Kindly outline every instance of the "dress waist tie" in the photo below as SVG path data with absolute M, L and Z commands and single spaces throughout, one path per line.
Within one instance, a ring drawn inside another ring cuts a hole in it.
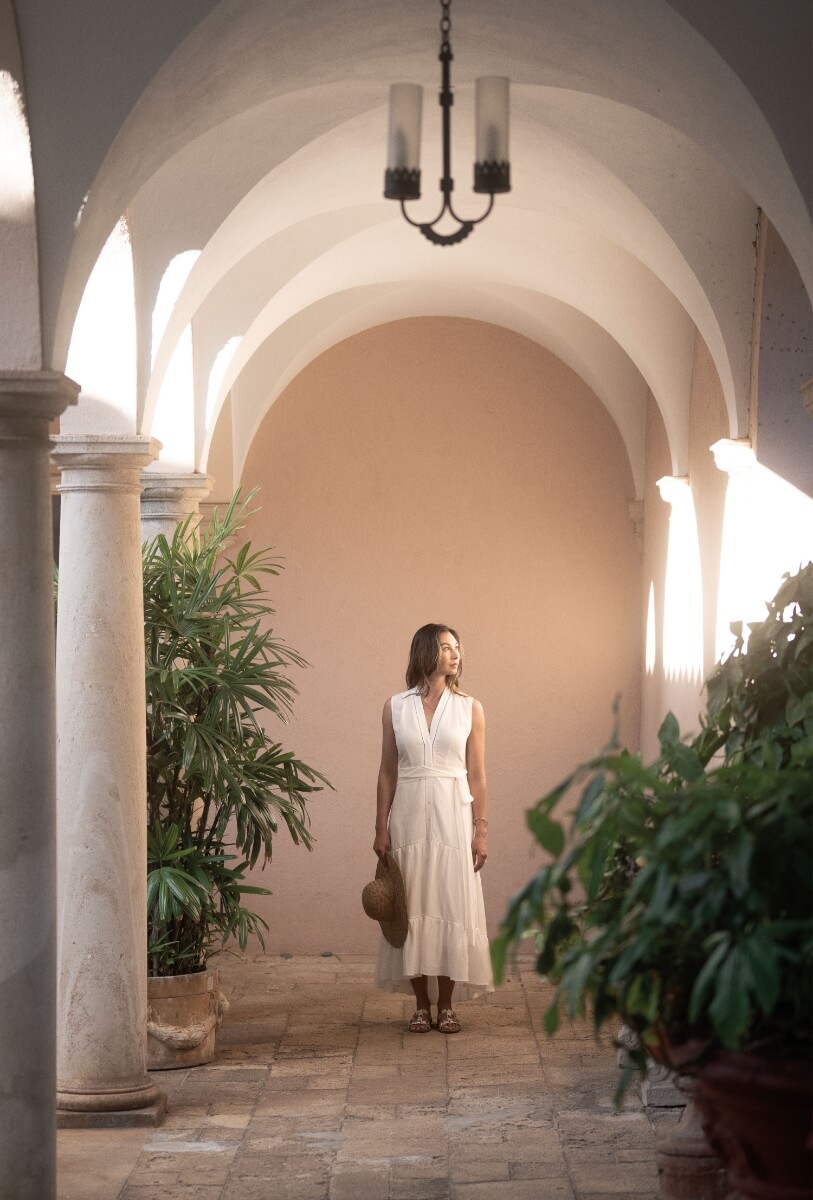
M 399 767 L 398 778 L 406 780 L 431 779 L 453 779 L 455 783 L 455 792 L 460 804 L 470 804 L 474 801 L 469 789 L 467 771 L 463 768 L 458 769 L 445 767 L 425 766 L 412 766 L 410 767 Z
M 454 779 L 455 793 L 459 803 L 456 817 L 461 847 L 465 845 L 467 840 L 462 824 L 463 806 L 473 804 L 473 797 L 468 786 L 467 770 L 446 767 L 424 766 L 399 767 L 398 780 L 443 779 Z M 468 938 L 473 944 L 475 931 L 477 927 L 477 911 L 474 870 L 471 852 L 468 853 L 466 868 L 463 873 L 465 896 L 465 910 L 469 916 Z

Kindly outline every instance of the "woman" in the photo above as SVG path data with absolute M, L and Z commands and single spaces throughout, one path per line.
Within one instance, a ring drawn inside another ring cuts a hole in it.
M 405 882 L 409 923 L 405 944 L 398 949 L 382 938 L 375 978 L 376 985 L 387 991 L 414 991 L 417 1008 L 408 1025 L 411 1032 L 428 1032 L 431 1027 L 431 1002 L 438 1004 L 437 1027 L 442 1033 L 457 1033 L 462 1026 L 451 1004 L 455 987 L 463 1001 L 494 989 L 479 872 L 487 861 L 487 793 L 484 760 L 484 717 L 481 703 L 459 691 L 463 657 L 456 632 L 444 624 L 427 624 L 413 636 L 406 676 L 408 690 L 389 699 L 383 709 L 383 744 L 377 791 L 377 811 L 374 850 L 381 860 L 389 852 L 398 863 Z

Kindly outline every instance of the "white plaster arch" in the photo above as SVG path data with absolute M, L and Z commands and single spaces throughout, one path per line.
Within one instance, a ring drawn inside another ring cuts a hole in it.
M 305 261 L 329 274 L 336 246 L 350 230 L 358 261 L 348 261 L 342 287 L 356 278 L 362 261 L 377 273 L 389 268 L 395 280 L 420 263 L 429 278 L 470 279 L 474 261 L 483 281 L 501 279 L 501 265 L 517 232 L 537 244 L 537 253 L 546 255 L 540 278 L 568 245 L 574 263 L 560 262 L 565 274 L 578 265 L 588 312 L 599 320 L 594 294 L 605 249 L 613 259 L 608 277 L 617 295 L 606 299 L 612 309 L 638 304 L 636 289 L 652 287 L 648 275 L 658 270 L 681 304 L 659 307 L 663 320 L 669 325 L 680 306 L 685 307 L 709 346 L 722 382 L 732 430 L 743 426 L 746 413 L 752 281 L 748 271 L 736 273 L 725 264 L 738 262 L 730 237 L 749 244 L 755 209 L 700 150 L 692 159 L 689 143 L 680 147 L 694 169 L 708 168 L 720 202 L 717 226 L 706 233 L 720 237 L 720 262 L 705 244 L 694 246 L 691 266 L 662 225 L 626 185 L 581 150 L 539 130 L 527 116 L 514 140 L 526 151 L 525 180 L 469 242 L 450 258 L 424 243 L 385 205 L 351 206 L 355 182 L 339 173 L 348 146 L 369 136 L 370 125 L 384 116 L 365 113 L 306 147 L 254 187 L 210 239 L 183 292 L 158 354 L 145 405 L 144 426 L 149 427 L 162 376 L 176 337 L 195 313 L 213 310 L 221 282 L 225 285 L 220 319 L 234 322 L 242 306 L 245 318 L 227 332 L 243 336 L 258 306 L 269 293 L 296 305 L 294 289 L 283 290 Z M 687 386 L 662 388 L 655 364 L 651 381 L 672 436 L 676 466 L 685 456 Z M 373 236 L 373 220 L 385 221 L 391 234 L 368 252 L 358 234 L 366 221 Z M 724 314 L 734 309 L 738 324 L 728 324 L 725 338 L 705 287 Z M 269 330 L 260 329 L 243 343 L 239 363 L 244 363 Z M 326 210 L 322 181 L 327 173 L 339 180 L 329 196 L 334 208 Z M 211 358 L 225 339 L 216 319 L 208 323 L 218 331 L 207 350 Z M 585 248 L 596 253 L 593 276 L 584 268 Z M 531 149 L 541 144 L 546 169 L 534 165 Z M 570 287 L 566 302 L 580 308 L 582 300 Z M 522 200 L 539 204 L 539 209 L 520 210 Z M 713 293 L 722 278 L 728 290 Z M 646 341 L 658 344 L 649 327 Z M 702 285 L 695 270 L 706 273 Z
M 724 387 L 732 429 L 744 423 L 749 371 L 750 312 L 753 278 L 749 266 L 756 210 L 703 153 L 683 140 L 680 146 L 681 171 L 691 178 L 703 172 L 714 194 L 713 228 L 706 212 L 702 231 L 689 224 L 679 232 L 683 243 L 678 247 L 661 221 L 610 170 L 592 162 L 581 149 L 559 141 L 527 119 L 514 139 L 523 163 L 522 177 L 513 196 L 490 221 L 492 226 L 522 205 L 537 213 L 541 222 L 557 211 L 579 216 L 586 225 L 599 228 L 662 276 L 695 320 L 712 352 Z M 351 182 L 344 180 L 332 194 L 334 210 L 325 209 L 321 177 L 327 172 L 339 175 L 347 141 L 364 136 L 359 120 L 334 151 L 331 139 L 321 139 L 256 187 L 209 241 L 206 257 L 168 335 L 180 329 L 199 305 L 210 304 L 221 271 L 234 269 L 231 256 L 240 248 L 246 264 L 239 288 L 230 288 L 229 306 L 245 307 L 240 294 L 255 294 L 259 288 L 250 276 L 253 268 L 268 293 L 284 276 L 279 262 L 291 257 L 294 237 L 306 230 L 315 248 L 329 245 L 333 222 L 337 239 L 358 221 L 389 218 L 393 210 L 383 205 L 354 210 L 359 216 L 341 216 L 340 201 L 350 202 Z M 247 260 L 255 238 L 267 238 L 285 233 L 271 253 L 252 267 Z M 598 108 L 603 108 L 603 126 L 617 118 L 617 106 L 591 102 L 589 128 L 595 129 Z M 667 177 L 658 186 L 670 196 L 674 212 L 683 213 L 687 202 Z M 665 141 L 670 130 L 650 130 L 650 141 Z M 286 198 L 290 226 L 285 228 L 286 211 L 274 197 L 282 193 Z M 459 256 L 444 261 L 444 269 L 453 275 Z M 155 364 L 158 376 L 170 351 L 169 346 Z M 594 136 L 600 142 L 601 126 Z
M 382 0 L 314 0 L 306 12 L 292 0 L 269 6 L 262 0 L 244 0 L 235 19 L 234 3 L 224 0 L 192 33 L 157 74 L 120 131 L 96 179 L 71 252 L 55 340 L 55 358 L 63 352 L 75 305 L 105 232 L 147 179 L 191 138 L 260 102 L 321 83 L 340 80 L 351 84 L 414 77 L 434 87 L 433 28 L 427 29 L 425 6 L 416 4 L 391 5 Z M 809 219 L 804 201 L 769 125 L 749 92 L 719 54 L 663 0 L 521 0 L 508 0 L 496 10 L 488 0 L 471 0 L 466 20 L 455 25 L 457 59 L 472 75 L 494 69 L 497 55 L 516 83 L 572 88 L 612 98 L 678 129 L 701 145 L 739 181 L 744 191 L 763 207 L 787 245 L 810 288 L 813 274 L 809 251 Z M 360 180 L 360 163 L 349 161 L 348 168 Z M 223 71 L 223 63 L 240 63 L 240 70 Z M 170 100 L 175 121 L 164 120 Z
M 137 338 L 132 245 L 127 220 L 121 217 L 111 232 L 88 280 L 74 326 L 67 362 L 68 372 L 83 384 L 78 406 L 66 411 L 61 420 L 61 432 L 135 433 L 137 425 Z
M 336 292 L 300 309 L 263 342 L 242 371 L 230 394 L 236 468 L 239 475 L 252 441 L 268 409 L 300 371 L 326 350 L 364 329 L 415 316 L 456 316 L 493 324 L 512 330 L 548 349 L 580 375 L 610 413 L 625 444 L 637 497 L 643 493 L 644 419 L 648 386 L 629 358 L 602 328 L 574 308 L 548 297 L 510 287 L 484 289 L 437 284 L 405 283 L 398 285 L 370 284 L 352 289 L 348 296 Z M 221 382 L 220 396 L 201 449 L 201 470 L 205 470 L 218 413 L 230 390 Z
M 510 230 L 483 226 L 476 253 L 459 258 L 453 281 L 468 288 L 510 285 L 531 297 L 535 292 L 554 297 L 587 315 L 610 334 L 640 370 L 663 412 L 676 473 L 686 470 L 689 392 L 694 342 L 694 325 L 681 306 L 649 270 L 618 247 L 564 217 L 542 228 L 529 221 L 530 230 L 517 231 L 519 213 L 513 211 Z M 350 237 L 305 267 L 276 292 L 246 331 L 221 385 L 222 394 L 229 390 L 256 350 L 274 330 L 299 311 L 332 292 L 346 293 L 350 286 L 423 280 L 429 303 L 433 289 L 449 280 L 436 249 L 419 241 L 399 217 L 389 227 L 385 223 Z M 402 247 L 396 271 L 387 259 L 387 249 L 395 245 Z M 489 264 L 488 272 L 481 270 L 482 255 Z
M 30 137 L 22 87 L 22 65 L 14 12 L 10 0 L 0 0 L 0 175 L 0 363 L 0 369 L 36 370 L 42 366 L 35 193 Z

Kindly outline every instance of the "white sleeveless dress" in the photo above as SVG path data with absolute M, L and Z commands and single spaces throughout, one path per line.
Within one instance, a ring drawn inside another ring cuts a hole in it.
M 471 847 L 473 833 L 472 802 L 466 771 L 466 745 L 472 722 L 472 698 L 444 691 L 429 727 L 416 688 L 392 697 L 392 720 L 398 752 L 398 780 L 389 818 L 391 852 L 398 862 L 405 880 L 409 926 L 404 947 L 394 948 L 382 936 L 374 983 L 382 990 L 412 992 L 410 977 L 430 976 L 430 1000 L 437 1002 L 436 976 L 443 975 L 455 981 L 454 1001 L 471 999 L 494 988 L 480 875 L 473 870 Z

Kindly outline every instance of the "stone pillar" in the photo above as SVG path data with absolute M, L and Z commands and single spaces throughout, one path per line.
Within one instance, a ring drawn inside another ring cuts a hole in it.
M 166 1099 L 146 1073 L 146 777 L 143 600 L 139 498 L 141 469 L 156 455 L 157 442 L 134 435 L 62 435 L 54 439 L 53 457 L 62 471 L 60 566 L 57 632 L 58 948 L 58 1105 L 60 1126 L 155 1124 L 162 1118 Z
M 60 373 L 0 371 L 0 590 L 0 869 L 0 1193 L 9 1200 L 51 1200 L 55 1193 L 55 987 L 56 965 L 54 633 L 52 593 L 53 561 L 49 474 L 49 422 L 77 400 L 79 387 Z
M 197 518 L 195 525 L 200 523 L 199 505 L 210 494 L 213 478 L 197 472 L 170 474 L 157 471 L 143 471 L 141 478 L 143 489 L 141 500 L 141 535 L 144 543 L 161 533 L 171 540 L 178 525 L 191 515 Z

